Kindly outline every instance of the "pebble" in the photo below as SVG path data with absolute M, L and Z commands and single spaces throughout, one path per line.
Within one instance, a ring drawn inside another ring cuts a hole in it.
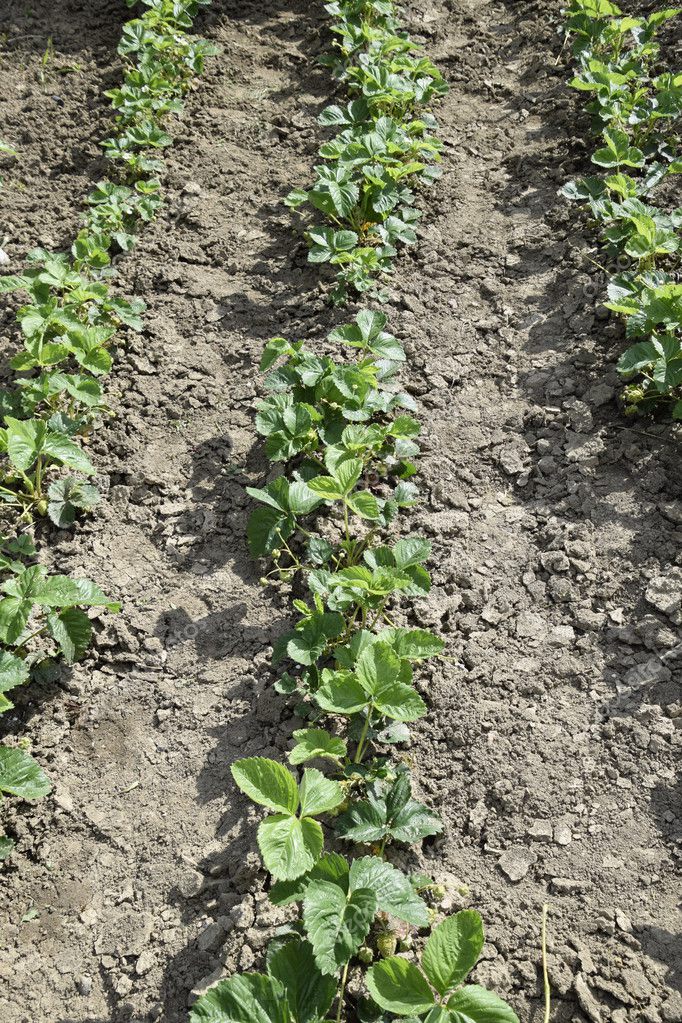
M 566 846 L 570 844 L 572 840 L 572 835 L 571 830 L 566 824 L 557 824 L 554 829 L 554 842 L 562 846 Z
M 583 975 L 578 973 L 574 981 L 574 989 L 578 1003 L 587 1016 L 591 1023 L 602 1023 L 602 1018 L 600 1006 L 591 992 Z
M 649 584 L 645 592 L 646 600 L 653 606 L 667 616 L 676 624 L 682 624 L 682 569 L 674 568 L 665 576 L 654 577 Z
M 245 930 L 253 926 L 255 919 L 255 913 L 251 899 L 247 897 L 243 902 L 236 906 L 231 910 L 229 915 L 235 927 L 240 930 Z
M 519 881 L 526 876 L 531 866 L 537 862 L 537 857 L 535 853 L 523 847 L 513 847 L 504 852 L 498 861 L 498 865 L 503 873 L 513 882 Z
M 537 841 L 551 841 L 553 834 L 551 822 L 544 820 L 535 820 L 528 828 L 526 833 L 528 837 Z
M 542 566 L 546 571 L 555 572 L 565 572 L 569 571 L 570 563 L 566 554 L 562 551 L 549 551 L 541 554 L 540 559 Z
M 220 965 L 212 972 L 200 979 L 193 989 L 189 993 L 187 1001 L 188 1005 L 191 1005 L 223 977 L 223 969 Z
M 129 994 L 133 987 L 133 983 L 127 975 L 123 975 L 118 978 L 114 984 L 114 989 L 122 998 Z
M 144 949 L 136 961 L 135 971 L 138 976 L 142 976 L 149 972 L 152 969 L 156 962 L 156 958 L 154 952 L 150 949 Z
M 218 922 L 212 922 L 200 932 L 197 941 L 198 948 L 202 951 L 213 951 L 219 948 L 225 936 L 226 932 L 222 925 Z
M 617 908 L 615 915 L 616 923 L 621 930 L 627 932 L 632 932 L 633 927 L 631 922 L 627 915 Z
M 81 995 L 86 996 L 91 993 L 93 985 L 93 981 L 91 976 L 87 974 L 83 974 L 76 979 L 76 988 Z

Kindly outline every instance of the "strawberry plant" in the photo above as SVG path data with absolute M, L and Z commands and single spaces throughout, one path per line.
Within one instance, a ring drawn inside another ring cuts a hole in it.
M 332 19 L 331 30 L 335 37 L 335 52 L 324 61 L 347 90 L 351 102 L 330 105 L 321 113 L 320 124 L 338 129 L 338 133 L 318 150 L 324 162 L 315 168 L 316 179 L 309 189 L 296 189 L 284 200 L 295 211 L 306 205 L 325 216 L 326 224 L 310 224 L 306 232 L 311 263 L 328 263 L 336 269 L 337 283 L 331 300 L 343 303 L 351 291 L 376 293 L 376 277 L 390 275 L 399 244 L 414 245 L 419 211 L 415 208 L 416 196 L 410 182 L 429 186 L 438 176 L 441 144 L 435 134 L 437 123 L 427 108 L 448 90 L 441 74 L 397 25 L 393 2 L 342 0 L 324 5 Z
M 516 1020 L 515 1014 L 499 997 L 477 985 L 462 985 L 481 954 L 484 942 L 481 920 L 477 913 L 465 910 L 445 920 L 435 927 L 425 945 L 421 959 L 421 968 L 401 957 L 390 957 L 372 966 L 367 973 L 367 985 L 372 998 L 381 1009 L 393 1016 L 414 1018 L 427 1017 L 431 1021 L 437 1019 L 443 1023 L 466 1023 L 470 1020 L 493 1020 L 504 1023 Z
M 682 75 L 659 69 L 660 49 L 656 37 L 660 27 L 681 13 L 682 8 L 668 8 L 644 17 L 626 17 L 611 0 L 572 0 L 565 13 L 577 67 L 571 86 L 593 97 L 587 105 L 599 143 L 591 158 L 594 164 L 608 173 L 569 183 L 562 191 L 567 198 L 584 203 L 591 214 L 608 259 L 624 268 L 609 281 L 606 308 L 625 317 L 627 339 L 634 342 L 618 361 L 618 370 L 628 382 L 624 392 L 626 411 L 631 414 L 660 407 L 669 409 L 674 419 L 682 420 L 682 308 L 676 274 L 682 242 L 682 207 L 666 211 L 654 206 L 648 197 L 668 177 L 682 172 L 676 123 L 682 113 Z
M 7 694 L 30 680 L 32 672 L 43 667 L 52 659 L 60 657 L 70 664 L 83 656 L 91 640 L 92 628 L 88 610 L 102 608 L 115 614 L 121 606 L 112 601 L 90 580 L 48 573 L 44 567 L 34 562 L 35 548 L 26 534 L 15 538 L 0 538 L 0 714 L 12 709 L 14 705 Z

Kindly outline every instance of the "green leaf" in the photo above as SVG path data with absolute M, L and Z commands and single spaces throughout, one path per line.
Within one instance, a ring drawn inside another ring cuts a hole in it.
M 287 905 L 294 901 L 301 901 L 310 882 L 314 880 L 325 880 L 334 883 L 345 891 L 348 889 L 349 867 L 347 860 L 342 856 L 336 853 L 325 853 L 305 875 L 291 881 L 278 881 L 273 884 L 269 893 L 270 901 L 277 906 Z
M 328 181 L 327 187 L 335 208 L 337 212 L 341 217 L 346 218 L 352 213 L 359 199 L 359 188 L 354 182 L 344 182 Z
M 302 819 L 284 814 L 273 814 L 262 821 L 258 830 L 258 842 L 265 866 L 277 880 L 293 880 L 312 868 L 320 856 L 323 848 L 323 833 L 320 824 L 311 818 Z
M 292 354 L 293 350 L 289 342 L 285 338 L 277 337 L 269 340 L 265 346 L 259 368 L 261 372 L 267 372 L 277 361 L 283 355 L 288 354 Z
M 414 721 L 426 714 L 427 708 L 423 700 L 413 687 L 399 682 L 395 682 L 386 685 L 376 692 L 373 698 L 374 705 L 380 713 L 394 720 L 406 722 Z
M 255 557 L 263 557 L 281 546 L 283 540 L 285 540 L 291 535 L 292 529 L 291 523 L 286 514 L 272 507 L 262 506 L 257 508 L 252 512 L 247 525 L 247 537 L 251 553 Z
M 348 458 L 338 463 L 334 470 L 333 475 L 338 483 L 343 495 L 349 494 L 359 479 L 363 469 L 363 462 L 359 459 Z
M 358 679 L 349 672 L 334 672 L 327 675 L 326 679 L 313 695 L 319 707 L 327 712 L 350 715 L 358 712 L 368 705 L 368 697 Z
M 15 842 L 8 837 L 0 835 L 0 862 L 6 859 L 12 852 L 15 846 Z
M 350 890 L 368 889 L 374 892 L 379 910 L 419 928 L 429 927 L 430 919 L 427 907 L 416 893 L 408 878 L 397 868 L 386 861 L 374 856 L 367 856 L 353 860 L 350 869 Z
M 284 766 L 273 760 L 259 757 L 239 759 L 232 765 L 231 772 L 238 787 L 255 802 L 270 809 L 292 815 L 296 813 L 299 802 L 298 788 L 294 777 Z
M 327 881 L 317 880 L 309 884 L 303 904 L 303 919 L 308 937 L 312 945 L 316 963 L 323 974 L 335 975 L 357 950 L 368 933 L 376 912 L 376 899 L 374 893 L 366 889 L 358 889 L 348 897 L 338 885 Z
M 618 371 L 624 375 L 629 375 L 654 363 L 658 359 L 658 354 L 652 342 L 648 341 L 638 343 L 629 347 L 620 358 L 617 364 Z
M 297 740 L 297 744 L 288 755 L 289 762 L 294 766 L 315 758 L 326 758 L 336 762 L 347 755 L 347 746 L 344 740 L 333 736 L 324 729 L 310 728 L 295 730 L 293 736 Z
M 29 420 L 23 421 L 7 416 L 5 420 L 7 424 L 7 451 L 12 464 L 21 471 L 27 472 L 35 461 L 42 450 L 47 430 L 46 424 L 41 420 Z
M 291 1023 L 287 1000 L 283 986 L 276 978 L 255 974 L 243 974 L 231 977 L 218 983 L 196 1001 L 190 1010 L 190 1023 Z
M 383 1009 L 400 1016 L 418 1016 L 430 1010 L 435 1004 L 434 996 L 425 977 L 417 967 L 408 961 L 399 957 L 390 957 L 372 966 L 367 973 L 366 981 L 371 997 Z
M 449 1023 L 519 1023 L 516 1013 L 500 998 L 495 994 L 477 985 L 468 985 L 457 991 L 451 996 L 447 1003 Z
M 410 660 L 420 660 L 440 654 L 444 650 L 445 644 L 441 639 L 426 630 L 420 629 L 393 629 L 383 631 L 380 636 L 386 635 L 396 653 L 402 658 Z
M 280 982 L 286 991 L 286 996 L 292 1020 L 296 1023 L 315 1023 L 324 1019 L 332 1004 L 336 991 L 336 982 L 335 978 L 321 974 L 315 962 L 312 947 L 308 942 L 294 940 L 278 948 L 268 959 L 268 972 Z
M 325 500 L 338 500 L 342 498 L 343 494 L 339 483 L 331 477 L 327 476 L 318 476 L 308 481 L 308 486 L 316 495 Z
M 358 802 L 352 802 L 348 810 L 337 819 L 337 830 L 343 837 L 357 842 L 368 843 L 389 839 L 407 844 L 413 844 L 428 836 L 439 833 L 442 829 L 442 823 L 426 806 L 412 799 L 409 776 L 406 772 L 401 774 L 387 787 L 377 783 L 367 791 L 367 798 Z
M 6 643 L 15 644 L 19 639 L 24 631 L 33 607 L 33 599 L 23 599 L 19 597 L 10 596 L 0 600 L 0 635 Z
M 432 547 L 431 543 L 424 539 L 417 537 L 407 537 L 397 542 L 393 549 L 393 553 L 397 567 L 401 568 L 405 568 L 423 563 L 430 555 Z
M 52 788 L 46 776 L 35 760 L 22 750 L 0 745 L 0 793 L 4 792 L 26 799 L 38 799 L 48 794 Z
M 71 664 L 82 656 L 88 647 L 92 637 L 92 627 L 88 616 L 78 608 L 68 608 L 57 614 L 51 611 L 47 616 L 47 621 L 49 632 L 57 643 L 67 663 Z
M 340 804 L 344 799 L 343 791 L 337 782 L 327 778 L 318 770 L 314 768 L 309 768 L 304 771 L 303 778 L 300 784 L 301 817 L 316 816 L 331 810 Z
M 381 841 L 388 832 L 385 805 L 375 800 L 362 800 L 352 802 L 347 811 L 340 816 L 336 823 L 338 834 L 354 842 L 366 844 Z
M 5 294 L 24 287 L 26 282 L 25 278 L 15 275 L 2 275 L 0 278 L 0 294 Z
M 29 671 L 24 661 L 20 658 L 5 650 L 0 650 L 0 693 L 4 693 L 26 682 L 29 677 Z
M 376 497 L 368 491 L 360 491 L 349 496 L 347 502 L 352 511 L 361 517 L 370 520 L 376 520 L 380 518 L 380 509 Z
M 49 518 L 57 525 L 64 528 L 74 522 L 76 509 L 91 510 L 99 500 L 99 494 L 96 488 L 73 477 L 57 480 L 50 484 L 48 491 L 49 502 L 48 509 Z
M 433 931 L 426 944 L 422 957 L 422 967 L 426 975 L 441 996 L 461 984 L 475 965 L 482 951 L 484 940 L 482 921 L 480 915 L 472 910 L 463 910 L 441 922 Z
M 113 612 L 120 610 L 120 603 L 111 601 L 103 592 L 97 584 L 87 579 L 55 575 L 47 577 L 44 582 L 35 589 L 34 598 L 37 603 L 43 606 L 54 607 L 78 606 L 97 607 L 104 607 Z
M 626 132 L 615 128 L 604 130 L 603 135 L 606 146 L 597 150 L 592 157 L 592 162 L 605 168 L 618 167 L 622 165 L 638 168 L 644 166 L 645 160 L 643 152 L 637 148 L 630 145 L 630 139 Z
M 367 694 L 373 695 L 384 686 L 397 680 L 399 676 L 401 664 L 400 659 L 387 643 L 377 642 L 362 651 L 357 660 L 355 672 L 358 679 Z
M 46 435 L 43 447 L 44 452 L 62 464 L 87 475 L 93 475 L 95 470 L 90 460 L 78 445 L 62 434 L 49 430 Z

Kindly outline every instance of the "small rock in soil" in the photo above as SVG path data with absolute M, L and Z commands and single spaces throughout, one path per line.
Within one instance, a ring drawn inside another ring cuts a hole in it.
M 516 882 L 521 880 L 527 874 L 529 869 L 537 860 L 537 856 L 529 850 L 522 847 L 514 847 L 504 852 L 498 861 L 498 865 L 502 871 L 511 881 Z

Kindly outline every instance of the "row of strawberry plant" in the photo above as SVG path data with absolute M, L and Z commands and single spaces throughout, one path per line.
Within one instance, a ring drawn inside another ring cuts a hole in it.
M 264 866 L 273 878 L 268 897 L 276 907 L 291 906 L 289 921 L 269 943 L 264 971 L 225 978 L 198 999 L 191 1011 L 191 1023 L 318 1023 L 331 1018 L 377 1023 L 399 1016 L 444 1023 L 518 1023 L 515 1013 L 495 994 L 465 980 L 480 956 L 484 939 L 480 914 L 468 909 L 437 922 L 444 892 L 427 874 L 407 874 L 396 864 L 407 856 L 399 850 L 443 831 L 439 817 L 413 797 L 405 745 L 410 741 L 410 725 L 428 713 L 415 676 L 423 661 L 443 654 L 443 641 L 428 630 L 395 623 L 411 602 L 430 592 L 428 540 L 396 530 L 402 511 L 415 505 L 419 425 L 414 400 L 399 388 L 398 375 L 406 360 L 403 344 L 387 330 L 386 315 L 366 309 L 328 335 L 326 344 L 339 347 L 339 357 L 317 353 L 302 342 L 276 338 L 267 343 L 261 363 L 268 397 L 259 403 L 256 424 L 270 461 L 285 468 L 263 487 L 247 491 L 259 503 L 248 523 L 250 551 L 271 564 L 260 582 L 290 585 L 297 621 L 275 646 L 272 662 L 288 664 L 274 688 L 292 700 L 301 723 L 288 756 L 292 770 L 269 758 L 247 757 L 231 765 L 236 786 L 268 812 L 258 827 L 257 839 Z M 387 119 L 377 115 L 368 134 L 373 80 L 393 102 L 418 77 L 409 42 L 396 30 L 393 4 L 383 0 L 352 0 L 326 6 L 341 25 L 343 62 L 335 65 L 341 78 L 363 71 L 367 101 L 354 101 L 346 110 L 355 123 L 343 141 L 356 150 L 373 145 L 375 180 L 392 161 L 412 174 L 411 156 L 388 140 Z M 351 215 L 370 231 L 370 188 L 390 190 L 388 177 L 372 184 L 364 156 L 356 163 L 363 181 L 362 215 Z M 355 195 L 344 169 L 308 194 L 319 209 L 323 196 Z M 349 260 L 339 259 L 342 286 L 368 283 L 373 270 L 366 263 L 367 278 L 356 278 L 363 252 L 349 248 Z M 443 82 L 429 63 L 420 60 L 422 101 L 440 94 L 442 86 L 428 93 L 427 69 L 432 82 Z M 410 131 L 403 123 L 393 136 L 420 138 L 427 115 Z M 329 107 L 323 122 L 347 115 Z M 413 107 L 416 97 L 409 95 L 401 112 Z M 398 59 L 404 60 L 405 78 L 399 75 Z M 431 932 L 422 946 L 418 932 Z
M 425 716 L 428 707 L 415 685 L 414 674 L 420 663 L 443 652 L 443 642 L 428 630 L 395 625 L 401 597 L 413 600 L 429 592 L 429 541 L 410 534 L 389 543 L 386 533 L 400 513 L 418 500 L 413 475 L 419 428 L 412 399 L 391 384 L 405 357 L 401 343 L 385 330 L 385 315 L 362 309 L 353 323 L 336 328 L 327 339 L 357 350 L 355 362 L 317 355 L 302 343 L 276 338 L 268 343 L 261 364 L 271 396 L 260 404 L 257 423 L 272 461 L 289 463 L 289 471 L 249 494 L 259 502 L 248 526 L 253 555 L 271 557 L 272 569 L 262 578 L 292 584 L 298 621 L 276 646 L 273 659 L 294 665 L 275 684 L 281 694 L 295 694 L 297 715 L 308 723 L 296 731 L 289 761 L 294 768 L 312 761 L 327 762 L 328 772 L 305 766 L 300 779 L 276 761 L 260 757 L 240 759 L 231 766 L 235 782 L 250 798 L 270 811 L 258 827 L 258 843 L 265 866 L 274 879 L 268 896 L 276 906 L 297 905 L 299 912 L 269 945 L 265 974 L 246 974 L 221 981 L 193 1005 L 191 1023 L 255 1023 L 263 1019 L 285 1023 L 322 1023 L 336 1001 L 336 1017 L 372 1021 L 395 1016 L 442 1018 L 443 1023 L 516 1023 L 517 1017 L 499 997 L 475 984 L 462 985 L 484 945 L 481 917 L 466 909 L 433 926 L 419 965 L 394 953 L 412 951 L 414 932 L 431 928 L 437 916 L 433 905 L 443 894 L 427 875 L 405 875 L 388 857 L 394 846 L 414 844 L 443 830 L 439 818 L 413 797 L 406 756 L 390 752 L 410 740 L 409 724 Z M 356 995 L 362 969 L 371 963 L 364 980 L 370 998 Z M 322 814 L 333 836 L 326 850 Z M 337 850 L 346 843 L 356 855 L 346 856 Z
M 98 499 L 97 489 L 88 481 L 96 471 L 83 445 L 107 409 L 101 380 L 112 368 L 112 349 L 121 324 L 140 332 L 143 301 L 115 296 L 111 287 L 116 256 L 131 250 L 140 226 L 156 217 L 163 201 L 159 175 L 164 167 L 159 153 L 173 141 L 164 128 L 167 115 L 182 111 L 182 100 L 214 46 L 188 34 L 199 8 L 211 0 L 143 0 L 147 10 L 124 26 L 118 52 L 127 64 L 122 85 L 106 93 L 116 110 L 115 133 L 102 144 L 106 154 L 119 169 L 115 180 L 101 180 L 87 198 L 88 212 L 69 252 L 51 252 L 41 248 L 29 253 L 29 267 L 23 274 L 0 276 L 0 292 L 25 291 L 30 301 L 17 311 L 23 345 L 10 363 L 17 375 L 12 386 L 0 392 L 0 411 L 5 425 L 0 430 L 0 500 L 4 506 L 6 535 L 0 538 L 0 714 L 13 706 L 6 694 L 41 669 L 48 658 L 59 655 L 69 663 L 84 655 L 93 630 L 86 609 L 100 606 L 115 612 L 120 606 L 107 598 L 93 581 L 48 573 L 36 560 L 36 548 L 21 525 L 46 514 L 59 528 L 71 526 L 78 512 L 91 510 Z M 49 781 L 34 760 L 21 749 L 0 745 L 0 792 L 34 799 L 49 792 Z M 0 837 L 0 859 L 12 849 L 10 839 Z
M 334 0 L 324 6 L 332 19 L 331 29 L 336 37 L 336 52 L 323 60 L 347 90 L 348 103 L 329 105 L 320 116 L 320 123 L 340 130 L 318 150 L 324 162 L 315 168 L 316 178 L 310 189 L 294 189 L 285 201 L 294 210 L 307 205 L 324 214 L 325 223 L 311 225 L 306 232 L 311 263 L 328 263 L 336 269 L 337 284 L 332 294 L 332 301 L 342 304 L 353 291 L 383 297 L 377 289 L 377 279 L 391 274 L 398 244 L 410 245 L 416 241 L 415 225 L 421 215 L 415 207 L 415 192 L 409 183 L 411 179 L 425 186 L 440 176 L 437 163 L 442 145 L 434 134 L 438 124 L 426 107 L 448 90 L 441 73 L 398 25 L 392 0 Z
M 592 96 L 588 108 L 599 144 L 591 159 L 605 173 L 569 183 L 562 191 L 567 198 L 585 203 L 595 223 L 606 256 L 615 271 L 609 279 L 607 308 L 625 318 L 626 336 L 631 343 L 618 362 L 618 370 L 629 382 L 623 391 L 627 413 L 663 408 L 671 410 L 674 419 L 682 420 L 682 286 L 679 282 L 679 253 L 682 248 L 682 208 L 664 210 L 652 204 L 651 193 L 672 175 L 682 173 L 677 127 L 682 110 L 682 72 L 660 71 L 660 47 L 655 38 L 661 26 L 680 13 L 682 8 L 669 8 L 644 17 L 625 16 L 611 0 L 572 0 L 566 10 L 566 29 L 577 65 L 571 86 Z

